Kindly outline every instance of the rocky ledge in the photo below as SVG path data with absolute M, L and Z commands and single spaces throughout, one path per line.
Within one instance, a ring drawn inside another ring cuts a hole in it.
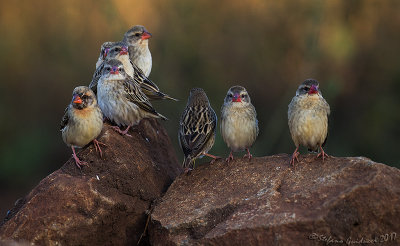
M 239 158 L 228 164 L 222 160 L 200 166 L 188 175 L 182 174 L 175 180 L 161 200 L 154 208 L 151 216 L 150 231 L 150 244 L 155 245 L 327 245 L 353 244 L 358 246 L 360 243 L 392 245 L 400 245 L 400 171 L 395 168 L 373 162 L 369 159 L 361 157 L 347 158 L 331 157 L 323 162 L 319 159 L 315 161 L 315 155 L 302 156 L 295 170 L 289 166 L 289 155 L 281 154 L 267 157 L 254 158 L 250 161 Z
M 179 173 L 181 169 L 169 138 L 165 130 L 158 121 L 151 119 L 142 121 L 139 125 L 129 132 L 133 137 L 122 136 L 117 133 L 106 123 L 99 140 L 107 145 L 103 149 L 103 158 L 99 157 L 92 144 L 78 153 L 79 158 L 89 163 L 89 167 L 84 167 L 80 171 L 76 166 L 72 158 L 59 169 L 44 179 L 25 198 L 20 199 L 0 227 L 0 245 L 15 245 L 10 240 L 21 242 L 28 242 L 38 245 L 136 245 L 144 230 L 148 215 L 146 213 L 150 207 L 153 200 L 161 196 Z M 148 244 L 148 238 L 143 238 L 141 244 Z

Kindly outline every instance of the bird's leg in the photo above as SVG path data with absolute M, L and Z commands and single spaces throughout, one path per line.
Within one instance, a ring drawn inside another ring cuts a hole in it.
M 188 174 L 194 169 L 187 167 L 184 169 L 184 173 L 187 174 Z
M 322 156 L 323 162 L 325 157 L 328 158 L 329 156 L 329 155 L 325 153 L 322 147 L 320 145 L 320 150 L 322 151 L 318 154 L 316 158 L 317 158 L 321 156 Z
M 75 151 L 74 147 L 72 146 L 71 146 L 73 153 L 73 155 L 72 155 L 75 161 L 75 163 L 80 170 L 81 168 L 81 166 L 84 165 L 89 166 L 88 163 L 80 160 L 79 159 L 76 154 Z
M 290 163 L 295 169 L 295 163 L 296 159 L 298 163 L 299 161 L 298 157 L 300 153 L 298 152 L 298 148 L 300 147 L 297 147 L 292 155 L 292 157 Z
M 214 163 L 215 160 L 220 159 L 221 159 L 221 157 L 212 155 L 207 153 L 202 153 L 205 155 L 214 159 L 210 162 L 210 164 Z
M 98 151 L 100 155 L 101 158 L 102 156 L 102 152 L 100 146 L 100 145 L 107 146 L 107 145 L 101 142 L 100 142 L 96 139 L 94 139 L 93 142 L 93 144 L 97 153 Z
M 226 157 L 226 162 L 228 162 L 228 163 L 232 160 L 234 159 L 233 154 L 233 152 L 231 151 L 229 156 L 228 157 L 227 159 Z
M 247 157 L 250 161 L 252 157 L 252 156 L 249 150 L 249 148 L 246 148 L 247 152 L 248 153 L 243 156 L 244 158 Z
M 118 126 L 112 126 L 113 129 L 122 135 L 130 137 L 133 137 L 129 134 L 128 133 L 129 130 L 131 126 L 130 124 L 123 132 Z

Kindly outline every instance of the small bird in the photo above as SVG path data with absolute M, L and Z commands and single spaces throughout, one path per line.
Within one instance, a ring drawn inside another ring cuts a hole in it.
M 114 43 L 115 42 L 104 42 L 101 46 L 99 57 L 96 63 L 96 69 L 97 69 L 99 65 L 100 67 L 100 65 L 105 59 L 111 47 Z
M 288 123 L 292 139 L 296 147 L 291 159 L 290 163 L 294 168 L 295 160 L 299 162 L 298 157 L 300 153 L 298 151 L 300 145 L 307 147 L 311 151 L 321 151 L 316 157 L 322 156 L 322 159 L 329 157 L 322 148 L 327 140 L 328 126 L 328 117 L 330 113 L 330 109 L 329 105 L 323 97 L 320 90 L 318 81 L 313 79 L 307 79 L 299 86 L 294 97 L 288 107 Z
M 75 148 L 82 148 L 92 141 L 95 147 L 96 151 L 99 151 L 101 157 L 102 153 L 99 144 L 103 144 L 96 140 L 103 128 L 103 115 L 97 103 L 96 97 L 92 90 L 85 86 L 78 86 L 73 91 L 73 98 L 71 103 L 65 110 L 65 112 L 61 122 L 61 129 L 63 141 L 72 148 L 73 153 L 73 157 L 79 169 L 83 165 L 88 165 L 86 162 L 79 160 L 75 152 Z
M 207 153 L 212 147 L 214 143 L 216 134 L 215 130 L 217 123 L 217 117 L 214 110 L 211 107 L 205 91 L 200 88 L 192 88 L 190 93 L 186 107 L 180 119 L 178 137 L 182 149 L 184 154 L 184 160 L 183 165 L 186 173 L 190 170 L 189 166 L 194 166 L 194 161 L 199 157 L 205 155 L 215 159 L 220 158 L 218 157 Z
M 222 136 L 226 144 L 231 150 L 229 157 L 225 160 L 228 162 L 233 159 L 233 152 L 245 150 L 248 152 L 244 157 L 252 158 L 249 149 L 254 143 L 259 132 L 258 123 L 256 111 L 254 107 L 251 103 L 250 96 L 244 87 L 240 86 L 233 86 L 228 91 L 221 109 L 221 123 L 220 128 Z
M 132 62 L 129 57 L 128 48 L 123 42 L 115 42 L 109 49 L 105 59 L 107 60 L 112 59 L 116 59 L 122 62 L 126 73 L 136 81 L 138 82 L 142 90 L 150 100 L 168 99 L 172 100 L 177 101 L 177 100 L 162 92 L 160 90 L 156 84 L 145 76 L 142 70 L 133 63 Z M 102 74 L 102 71 L 104 67 L 104 61 L 96 70 L 94 74 L 91 82 L 89 86 L 92 90 L 97 91 L 97 83 Z
M 105 60 L 103 71 L 97 85 L 97 96 L 99 105 L 105 117 L 116 123 L 118 125 L 113 127 L 119 134 L 130 136 L 128 133 L 129 128 L 139 123 L 144 118 L 161 118 L 166 120 L 167 118 L 155 111 L 153 107 L 146 96 L 142 91 L 138 83 L 126 74 L 123 64 L 116 59 Z M 128 126 L 123 132 L 118 126 Z
M 145 27 L 140 25 L 136 25 L 126 32 L 122 41 L 128 45 L 129 49 L 129 53 L 131 61 L 139 67 L 143 71 L 145 76 L 148 77 L 150 74 L 152 67 L 152 57 L 148 45 L 149 38 L 153 36 L 148 32 Z

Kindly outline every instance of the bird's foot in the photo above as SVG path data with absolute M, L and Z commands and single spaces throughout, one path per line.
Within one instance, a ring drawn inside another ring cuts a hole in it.
M 248 148 L 247 149 L 246 148 L 247 152 L 243 157 L 244 158 L 248 158 L 250 161 L 252 157 L 253 157 L 250 152 Z
M 129 125 L 123 132 L 118 126 L 112 126 L 113 129 L 119 133 L 124 136 L 132 137 L 129 133 L 128 135 L 128 131 L 130 127 Z
M 234 159 L 232 151 L 231 151 L 229 156 L 227 157 L 225 161 L 229 163 L 230 161 Z
M 101 158 L 102 156 L 102 151 L 100 147 L 100 145 L 102 145 L 106 147 L 107 145 L 95 139 L 93 140 L 93 144 L 97 153 L 98 151 Z
M 290 161 L 290 165 L 292 165 L 295 170 L 295 161 L 299 162 L 298 156 L 301 154 L 298 152 L 298 148 L 297 147 L 292 155 L 292 157 Z
M 329 155 L 325 153 L 321 146 L 320 147 L 321 152 L 315 157 L 318 158 L 321 156 L 322 156 L 322 160 L 324 161 L 325 157 L 327 158 L 331 157 Z
M 75 161 L 75 163 L 80 170 L 84 164 L 84 166 L 89 166 L 87 162 L 79 160 L 79 159 L 76 155 L 75 153 L 72 155 Z
M 212 155 L 207 153 L 205 153 L 203 154 L 209 157 L 213 158 L 213 160 L 211 160 L 210 164 L 213 164 L 216 160 L 221 159 L 221 157 Z
M 188 174 L 194 169 L 186 167 L 184 170 L 184 174 Z

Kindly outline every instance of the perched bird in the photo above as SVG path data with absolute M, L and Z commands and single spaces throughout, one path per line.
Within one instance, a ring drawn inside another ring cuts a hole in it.
M 148 32 L 145 27 L 140 25 L 136 25 L 126 32 L 122 41 L 128 45 L 129 49 L 129 53 L 131 61 L 139 67 L 143 71 L 145 76 L 148 77 L 150 74 L 152 66 L 152 57 L 148 45 L 148 39 L 152 37 L 151 33 Z
M 166 120 L 167 118 L 155 111 L 145 94 L 141 91 L 139 84 L 129 76 L 126 73 L 122 63 L 116 59 L 105 60 L 103 71 L 97 85 L 97 96 L 99 105 L 105 117 L 118 124 L 113 128 L 121 134 L 131 136 L 127 133 L 130 127 L 139 123 L 144 118 L 161 118 Z M 123 131 L 117 126 L 127 126 L 127 128 Z
M 296 147 L 290 162 L 294 167 L 295 160 L 299 161 L 298 158 L 299 154 L 298 149 L 300 145 L 307 147 L 311 151 L 321 151 L 316 157 L 322 156 L 322 158 L 329 157 L 322 148 L 326 142 L 328 130 L 328 117 L 330 113 L 330 109 L 329 105 L 322 96 L 321 92 L 319 89 L 319 82 L 313 79 L 307 79 L 299 86 L 288 108 L 288 123 L 292 139 Z
M 131 61 L 129 57 L 128 48 L 123 42 L 114 42 L 110 48 L 106 56 L 105 60 L 114 59 L 120 60 L 124 67 L 126 74 L 133 78 L 140 86 L 142 90 L 150 100 L 164 99 L 177 100 L 162 92 L 160 90 L 156 84 L 145 76 L 142 70 L 133 63 Z M 104 61 L 96 70 L 94 74 L 91 82 L 89 86 L 93 91 L 97 92 L 97 83 L 99 79 L 102 75 L 102 71 L 104 67 Z
M 61 122 L 61 129 L 63 141 L 69 146 L 71 146 L 73 153 L 73 157 L 79 169 L 83 165 L 87 165 L 86 162 L 79 160 L 75 152 L 75 148 L 82 148 L 92 141 L 93 141 L 96 151 L 99 151 L 101 157 L 103 155 L 99 145 L 100 143 L 96 139 L 102 130 L 103 124 L 103 115 L 97 103 L 95 94 L 87 86 L 78 86 L 73 91 L 73 99 L 69 106 L 66 108 L 64 116 Z
M 100 65 L 105 59 L 111 47 L 114 43 L 115 42 L 104 42 L 101 46 L 99 57 L 96 63 L 96 69 L 97 69 L 99 65 L 100 67 Z
M 194 166 L 194 162 L 196 158 L 206 155 L 215 159 L 220 158 L 213 155 L 208 154 L 208 152 L 214 144 L 216 134 L 215 130 L 217 123 L 217 117 L 214 110 L 211 107 L 206 94 L 202 88 L 192 88 L 190 93 L 186 107 L 180 119 L 178 137 L 182 149 L 184 154 L 184 160 L 183 165 L 186 173 L 190 170 L 189 166 Z
M 233 160 L 233 152 L 245 150 L 248 152 L 244 157 L 252 158 L 249 149 L 254 143 L 259 132 L 258 123 L 256 116 L 256 111 L 254 107 L 251 103 L 250 96 L 244 87 L 240 86 L 233 86 L 228 91 L 221 109 L 221 121 L 220 128 L 222 136 L 226 144 L 231 150 L 230 154 L 226 161 Z

